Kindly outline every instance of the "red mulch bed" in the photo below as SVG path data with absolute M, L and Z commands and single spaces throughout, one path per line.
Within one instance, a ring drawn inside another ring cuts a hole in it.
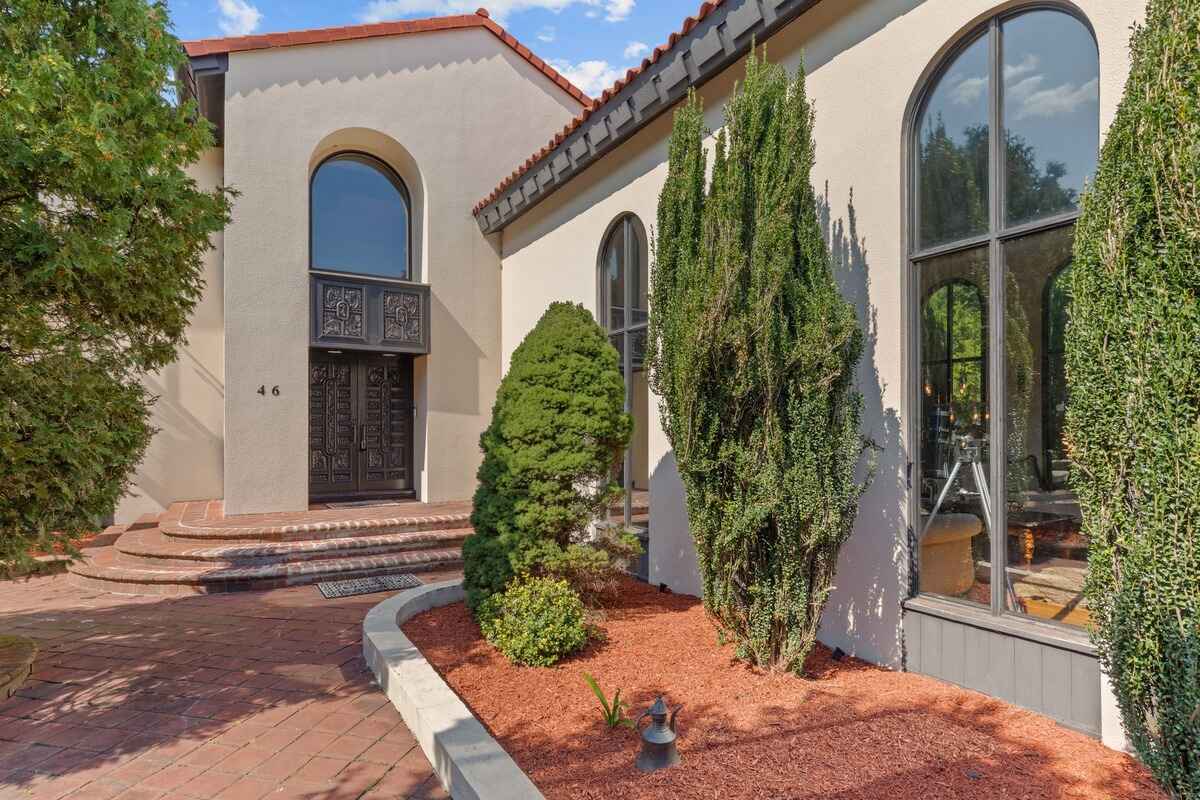
M 736 799 L 860 798 L 864 800 L 930 800 L 934 798 L 1165 798 L 1138 762 L 1043 717 L 926 677 L 881 669 L 853 659 L 834 663 L 823 647 L 810 658 L 807 679 L 754 671 L 732 659 L 732 647 L 717 645 L 714 630 L 695 598 L 660 594 L 645 585 L 629 582 L 619 605 L 606 611 L 607 640 L 550 669 L 514 668 L 483 640 L 462 604 L 435 609 L 411 620 L 403 629 L 548 798 L 565 800 Z M 592 673 L 608 694 L 619 686 L 639 714 L 661 690 L 672 703 L 686 703 L 680 715 L 681 766 L 645 776 L 633 767 L 639 739 L 631 730 L 606 731 L 595 699 L 581 675 Z

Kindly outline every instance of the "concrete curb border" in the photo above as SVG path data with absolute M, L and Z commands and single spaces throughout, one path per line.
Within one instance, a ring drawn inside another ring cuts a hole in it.
M 427 585 L 402 592 L 374 607 L 363 622 L 363 651 L 365 660 L 380 686 L 417 740 L 443 785 L 455 800 L 544 800 L 543 795 L 426 660 L 400 628 L 403 623 L 426 610 L 462 601 L 466 596 L 460 579 Z

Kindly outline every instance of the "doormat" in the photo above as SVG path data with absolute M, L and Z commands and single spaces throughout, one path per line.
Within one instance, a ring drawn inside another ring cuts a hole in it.
M 325 599 L 341 598 L 359 595 L 416 588 L 422 584 L 414 574 L 406 573 L 405 574 L 389 575 L 317 583 L 318 588 Z
M 391 501 L 369 500 L 362 500 L 358 501 L 332 502 L 322 504 L 329 509 L 346 509 L 376 507 L 396 506 L 409 504 L 413 501 Z
M 373 509 L 377 506 L 399 506 L 412 504 L 412 500 L 347 500 L 346 503 L 322 503 L 328 509 Z

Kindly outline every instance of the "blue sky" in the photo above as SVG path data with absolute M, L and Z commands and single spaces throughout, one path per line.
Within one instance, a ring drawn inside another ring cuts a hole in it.
M 215 0 L 168 0 L 178 37 L 188 39 L 333 26 L 398 19 L 469 13 L 482 5 L 505 27 L 592 96 L 609 86 L 630 67 L 639 64 L 648 51 L 659 44 L 700 6 L 700 0 L 481 0 Z

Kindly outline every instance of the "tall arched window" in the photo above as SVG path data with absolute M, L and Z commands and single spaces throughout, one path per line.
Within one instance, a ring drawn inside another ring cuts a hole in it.
M 598 274 L 600 321 L 621 358 L 621 366 L 626 386 L 626 410 L 634 416 L 634 432 L 620 475 L 625 491 L 625 502 L 620 514 L 625 524 L 644 531 L 648 528 L 649 487 L 648 437 L 649 419 L 648 386 L 644 362 L 648 321 L 648 279 L 647 252 L 644 227 L 635 215 L 625 214 L 611 224 L 601 245 Z
M 312 177 L 310 191 L 310 269 L 406 280 L 411 279 L 410 258 L 410 204 L 408 191 L 403 182 L 387 165 L 372 156 L 353 152 L 335 154 L 321 163 Z
M 969 33 L 938 67 L 922 91 L 910 128 L 910 318 L 920 331 L 909 339 L 915 349 L 912 397 L 919 397 L 914 518 L 919 518 L 920 590 L 990 607 L 993 614 L 1019 613 L 1079 626 L 1088 620 L 1082 592 L 1086 553 L 1075 497 L 1047 477 L 1064 469 L 1044 443 L 1055 418 L 1046 406 L 1061 395 L 1048 390 L 1062 335 L 1044 329 L 1061 323 L 1066 313 L 1049 314 L 1046 282 L 1069 258 L 1081 191 L 1095 167 L 1099 140 L 1099 51 L 1089 25 L 1064 3 L 1042 2 L 1002 13 Z M 969 338 L 982 331 L 979 354 Z

